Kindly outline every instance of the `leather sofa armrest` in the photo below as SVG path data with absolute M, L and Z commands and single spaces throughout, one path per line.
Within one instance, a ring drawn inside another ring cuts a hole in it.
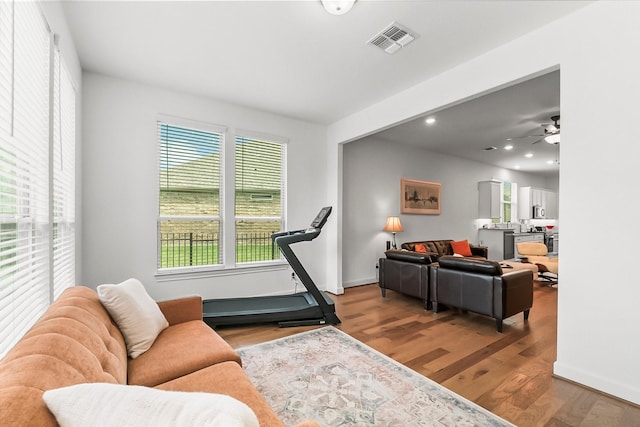
M 494 306 L 499 311 L 494 315 L 506 318 L 523 311 L 532 307 L 533 303 L 533 271 L 528 270 L 519 270 L 511 271 L 495 277 L 499 289 L 494 289 Z
M 432 253 L 417 252 L 413 251 L 399 250 L 390 250 L 385 252 L 386 258 L 394 260 L 422 264 L 429 264 L 435 261 L 434 256 L 438 256 L 436 254 Z
M 194 320 L 202 320 L 202 298 L 199 296 L 193 296 L 159 302 L 157 304 L 170 325 L 181 323 Z

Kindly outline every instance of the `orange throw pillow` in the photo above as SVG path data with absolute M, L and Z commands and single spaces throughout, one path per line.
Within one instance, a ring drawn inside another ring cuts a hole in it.
M 419 252 L 427 253 L 427 249 L 425 245 L 421 243 L 416 243 L 414 247 L 414 251 Z
M 458 254 L 464 256 L 472 256 L 472 254 L 468 240 L 464 240 L 462 241 L 452 241 L 451 244 L 452 249 L 454 253 L 454 254 Z

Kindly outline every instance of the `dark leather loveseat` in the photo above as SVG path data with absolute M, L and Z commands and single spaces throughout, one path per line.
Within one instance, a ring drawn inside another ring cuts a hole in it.
M 379 280 L 382 296 L 386 297 L 386 290 L 390 289 L 422 300 L 427 310 L 431 310 L 431 302 L 429 298 L 429 265 L 435 262 L 442 256 L 454 254 L 451 245 L 452 239 L 447 240 L 435 240 L 408 242 L 401 244 L 402 250 L 394 249 L 385 252 L 386 258 L 379 258 Z M 488 254 L 487 247 L 470 245 L 472 255 L 486 258 Z M 415 245 L 422 242 L 428 252 L 415 252 Z
M 519 270 L 503 272 L 499 263 L 487 260 L 449 256 L 443 256 L 430 269 L 430 291 L 429 296 L 434 312 L 438 312 L 444 305 L 470 311 L 495 318 L 498 333 L 503 331 L 503 320 L 523 311 L 526 321 L 533 303 L 533 272 L 529 270 Z

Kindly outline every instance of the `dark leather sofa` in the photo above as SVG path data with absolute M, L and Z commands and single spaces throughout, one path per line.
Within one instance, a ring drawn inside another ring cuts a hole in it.
M 430 291 L 429 296 L 434 312 L 438 312 L 444 305 L 470 311 L 495 318 L 498 333 L 503 331 L 503 320 L 520 312 L 524 312 L 524 319 L 527 320 L 533 303 L 533 272 L 529 270 L 522 270 L 510 271 L 505 273 L 497 262 L 473 258 L 467 258 L 448 256 L 443 256 L 430 269 Z
M 431 310 L 431 302 L 429 298 L 429 265 L 437 261 L 442 256 L 454 254 L 450 244 L 453 240 L 435 240 L 408 242 L 401 244 L 402 250 L 390 250 L 385 252 L 386 258 L 379 258 L 379 280 L 382 296 L 386 298 L 386 290 L 390 289 L 422 300 L 427 310 Z M 486 247 L 470 245 L 472 256 L 487 258 L 488 251 Z M 417 243 L 423 243 L 429 252 L 418 252 L 414 250 Z

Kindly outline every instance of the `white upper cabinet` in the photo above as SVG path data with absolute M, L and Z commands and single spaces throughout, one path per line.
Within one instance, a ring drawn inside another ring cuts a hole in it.
M 533 219 L 534 207 L 538 207 L 543 209 L 545 213 L 544 218 L 551 219 L 558 219 L 558 197 L 557 193 L 550 190 L 531 187 L 521 187 L 519 193 L 519 202 L 518 215 L 519 219 Z
M 478 203 L 478 218 L 501 218 L 501 183 L 496 181 L 483 181 L 478 183 L 478 192 L 479 196 Z

